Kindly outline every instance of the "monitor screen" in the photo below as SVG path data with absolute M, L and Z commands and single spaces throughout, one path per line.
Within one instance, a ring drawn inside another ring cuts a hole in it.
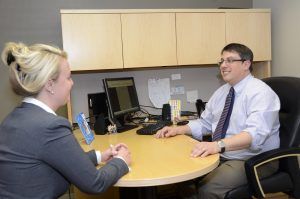
M 133 77 L 127 77 L 123 78 L 109 78 L 103 79 L 103 83 L 104 87 L 107 97 L 107 103 L 109 112 L 112 118 L 115 119 L 121 116 L 138 111 L 140 108 L 136 90 L 134 81 Z

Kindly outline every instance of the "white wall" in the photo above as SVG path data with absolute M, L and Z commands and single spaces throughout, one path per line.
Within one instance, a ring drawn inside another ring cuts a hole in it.
M 72 92 L 73 119 L 80 112 L 84 112 L 87 117 L 88 113 L 87 93 L 103 92 L 102 79 L 114 77 L 134 77 L 140 105 L 153 106 L 148 97 L 148 87 L 147 83 L 149 78 L 169 78 L 171 87 L 174 86 L 184 86 L 185 91 L 198 90 L 198 97 L 206 102 L 213 93 L 220 85 L 220 81 L 217 76 L 219 72 L 218 67 L 204 67 L 202 68 L 186 68 L 182 69 L 176 68 L 165 68 L 158 70 L 157 69 L 120 72 L 116 72 L 72 75 L 74 86 Z M 182 106 L 182 110 L 196 111 L 195 103 L 187 103 L 186 96 L 185 94 L 183 95 L 172 95 L 171 99 L 179 99 L 183 101 Z M 157 110 L 152 108 L 144 108 L 153 114 L 161 114 L 161 110 Z M 181 80 L 171 80 L 171 74 L 181 74 Z
M 253 8 L 271 8 L 272 16 L 272 76 L 293 76 L 300 77 L 300 38 L 299 40 L 300 32 L 300 11 L 300 0 L 289 0 L 285 1 L 279 0 L 253 0 Z

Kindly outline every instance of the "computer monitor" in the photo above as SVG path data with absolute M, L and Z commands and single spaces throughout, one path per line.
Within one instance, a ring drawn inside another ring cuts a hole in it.
M 123 127 L 127 128 L 129 127 L 125 127 L 124 120 L 124 116 L 125 116 L 130 113 L 133 113 L 140 110 L 139 102 L 133 77 L 124 77 L 120 78 L 109 78 L 103 79 L 103 84 L 104 88 L 107 98 L 107 105 L 110 118 L 110 120 L 111 118 L 115 124 L 116 122 L 117 127 L 119 130 Z

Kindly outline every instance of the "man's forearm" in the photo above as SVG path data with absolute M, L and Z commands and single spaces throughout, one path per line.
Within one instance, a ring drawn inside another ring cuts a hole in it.
M 176 127 L 178 131 L 178 134 L 184 134 L 191 135 L 192 134 L 191 131 L 190 127 L 187 125 L 183 125 L 185 126 L 180 126 Z
M 252 138 L 250 134 L 246 132 L 242 132 L 238 134 L 228 138 L 223 139 L 224 143 L 225 143 L 226 151 L 231 151 L 245 149 L 250 147 L 251 146 Z

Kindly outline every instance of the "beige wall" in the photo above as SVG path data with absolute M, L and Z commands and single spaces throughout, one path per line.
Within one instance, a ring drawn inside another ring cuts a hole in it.
M 272 14 L 272 76 L 293 76 L 300 77 L 300 38 L 299 40 L 300 32 L 300 25 L 299 21 L 300 17 L 300 0 L 290 0 L 286 1 L 278 0 L 253 0 L 253 8 L 271 8 Z

